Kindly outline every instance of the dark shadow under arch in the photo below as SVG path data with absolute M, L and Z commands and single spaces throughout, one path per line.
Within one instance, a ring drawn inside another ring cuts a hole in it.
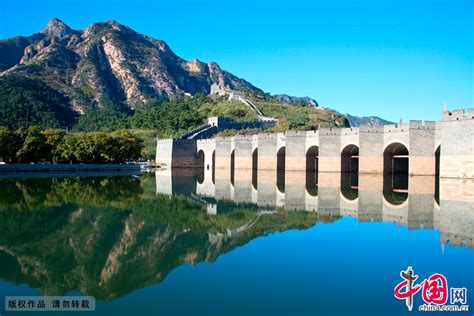
M 258 186 L 258 148 L 255 148 L 252 153 L 252 185 L 255 190 L 257 190 Z
M 278 151 L 277 154 L 277 189 L 282 193 L 286 192 L 285 191 L 285 171 L 286 149 L 283 145 Z
M 358 197 L 358 174 L 356 173 L 351 173 L 345 172 L 347 173 L 341 173 L 341 187 L 340 187 L 342 195 L 348 200 L 352 201 L 357 199 Z
M 341 172 L 358 173 L 359 169 L 359 147 L 355 145 L 352 144 L 345 146 L 341 153 Z
M 235 150 L 232 150 L 231 154 L 231 158 L 230 175 L 230 180 L 232 185 L 234 185 L 235 169 Z
M 439 189 L 440 181 L 440 164 L 441 146 L 442 145 L 438 146 L 435 152 L 435 192 L 434 197 L 436 202 L 439 207 L 440 204 L 440 193 Z
M 286 150 L 285 146 L 282 146 L 277 152 L 277 170 L 285 170 L 286 165 L 285 167 L 286 161 L 285 163 L 286 157 Z
M 318 179 L 318 170 L 319 146 L 311 146 L 306 153 L 306 177 L 305 181 L 306 191 L 312 196 L 318 196 L 318 185 L 317 187 Z
M 384 197 L 387 202 L 393 205 L 400 205 L 404 203 L 408 198 L 408 188 L 409 178 L 408 174 L 384 174 L 383 193 Z
M 384 162 L 384 174 L 393 174 L 408 175 L 409 171 L 409 152 L 407 148 L 401 143 L 396 142 L 391 144 L 386 147 L 383 154 Z
M 318 196 L 318 174 L 314 171 L 306 171 L 306 174 L 305 185 L 307 193 L 312 196 Z
M 198 168 L 196 176 L 197 178 L 198 183 L 201 184 L 204 182 L 204 177 L 205 169 L 204 171 L 205 165 L 204 167 L 205 161 L 205 154 L 203 150 L 199 150 L 196 156 L 196 167 Z
M 212 154 L 212 183 L 215 184 L 215 164 L 216 156 L 215 149 Z
M 306 171 L 313 171 L 318 172 L 318 165 L 319 151 L 319 147 L 317 146 L 312 146 L 307 150 L 306 155 Z

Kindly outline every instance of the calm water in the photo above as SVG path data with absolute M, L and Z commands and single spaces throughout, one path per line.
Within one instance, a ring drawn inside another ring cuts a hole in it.
M 399 273 L 410 265 L 421 280 L 437 272 L 446 275 L 449 287 L 468 287 L 468 304 L 472 305 L 474 298 L 474 181 L 446 179 L 439 181 L 431 177 L 396 178 L 333 174 L 314 175 L 296 172 L 287 173 L 240 171 L 214 171 L 170 170 L 140 175 L 90 175 L 82 177 L 64 175 L 6 178 L 0 179 L 0 312 L 5 316 L 3 298 L 7 295 L 92 295 L 98 300 L 96 314 L 109 315 L 151 314 L 156 315 L 383 315 L 415 314 L 422 301 L 420 292 L 414 297 L 414 311 L 409 313 L 403 301 L 394 298 L 393 289 L 401 280 Z

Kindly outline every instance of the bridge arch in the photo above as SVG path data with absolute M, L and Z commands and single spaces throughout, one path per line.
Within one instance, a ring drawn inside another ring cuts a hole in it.
M 436 177 L 439 177 L 440 175 L 440 167 L 441 149 L 441 145 L 438 145 L 435 151 L 435 173 Z
M 252 152 L 252 169 L 254 169 L 254 170 L 258 169 L 258 148 L 255 148 Z
M 285 146 L 283 146 L 279 148 L 277 152 L 277 170 L 285 170 L 286 151 L 286 150 Z
M 440 184 L 440 167 L 441 149 L 441 145 L 438 145 L 435 151 L 435 192 L 434 197 L 436 202 L 439 207 L 440 204 L 440 192 L 439 188 Z
M 319 148 L 319 147 L 315 145 L 310 147 L 309 147 L 307 151 L 306 152 L 306 170 L 309 171 L 313 171 L 317 173 L 318 172 Z
M 319 148 L 316 144 L 308 148 L 306 152 L 306 179 L 305 183 L 306 191 L 309 195 L 314 197 L 318 195 L 318 185 L 317 187 L 318 179 L 318 168 Z
M 197 173 L 197 180 L 199 184 L 202 184 L 204 182 L 205 174 L 205 155 L 204 150 L 201 149 L 197 152 L 196 157 L 196 167 L 198 168 Z
M 316 173 L 312 171 L 307 171 L 306 173 L 305 186 L 306 191 L 309 195 L 314 197 L 318 196 L 318 178 L 317 173 Z
M 341 154 L 341 172 L 343 172 L 358 173 L 359 169 L 359 148 L 357 145 L 353 144 L 349 144 L 342 149 Z
M 277 152 L 277 187 L 280 192 L 283 193 L 285 192 L 285 180 L 286 150 L 285 146 L 281 146 Z
M 395 142 L 390 144 L 385 148 L 383 153 L 384 163 L 384 174 L 393 174 L 408 175 L 409 171 L 409 152 L 407 148 L 403 143 Z
M 231 153 L 230 170 L 230 179 L 232 186 L 234 186 L 235 174 L 235 149 L 233 149 Z
M 257 190 L 258 184 L 257 185 L 258 179 L 258 147 L 257 147 L 253 149 L 252 156 L 252 185 L 255 190 Z
M 212 183 L 215 184 L 215 168 L 216 154 L 215 149 L 212 153 Z

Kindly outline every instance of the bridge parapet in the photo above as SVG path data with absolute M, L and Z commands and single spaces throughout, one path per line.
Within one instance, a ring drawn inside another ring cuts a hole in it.
M 383 133 L 384 131 L 384 126 L 382 125 L 361 125 L 359 128 L 359 132 L 362 133 Z
M 254 137 L 253 135 L 243 135 L 239 134 L 235 136 L 234 140 L 237 141 L 251 141 L 255 138 Z
M 387 125 L 383 125 L 384 133 L 399 132 L 404 132 L 409 130 L 409 124 L 391 124 Z
M 277 134 L 275 133 L 258 133 L 258 139 L 261 140 L 266 140 L 266 139 L 270 140 L 277 139 Z
M 358 135 L 360 130 L 358 130 L 360 129 L 355 127 L 351 127 L 349 128 L 342 128 L 341 131 L 341 135 L 345 136 L 354 135 Z
M 315 137 L 319 136 L 319 130 L 309 130 L 311 131 L 306 131 L 306 136 L 309 137 Z
M 319 131 L 320 138 L 322 136 L 340 136 L 342 132 L 342 129 L 338 128 L 321 128 Z
M 290 131 L 292 130 L 285 132 L 285 137 L 288 138 L 294 138 L 305 137 L 307 136 L 307 132 L 305 131 Z
M 409 125 L 409 129 L 418 129 L 433 130 L 436 128 L 436 124 L 435 121 L 428 121 L 414 120 L 410 120 Z
M 474 119 L 474 108 L 468 108 L 466 111 L 467 118 L 465 119 Z
M 200 139 L 195 141 L 199 144 L 214 144 L 216 141 L 216 139 Z
M 220 136 L 213 139 L 223 142 L 229 142 L 234 141 L 234 136 Z

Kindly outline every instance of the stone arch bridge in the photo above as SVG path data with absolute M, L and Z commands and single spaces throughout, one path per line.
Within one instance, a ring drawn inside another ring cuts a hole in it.
M 273 170 L 293 170 L 323 172 L 347 172 L 367 174 L 388 174 L 405 173 L 411 175 L 428 175 L 452 178 L 474 178 L 474 107 L 465 111 L 461 110 L 444 112 L 441 121 L 411 121 L 407 124 L 378 126 L 362 126 L 358 128 L 323 128 L 316 131 L 276 133 L 264 133 L 248 136 L 222 137 L 198 140 L 174 139 L 161 139 L 157 141 L 156 162 L 166 167 L 203 167 L 206 173 L 214 173 L 216 169 L 229 169 L 231 173 L 236 169 Z

